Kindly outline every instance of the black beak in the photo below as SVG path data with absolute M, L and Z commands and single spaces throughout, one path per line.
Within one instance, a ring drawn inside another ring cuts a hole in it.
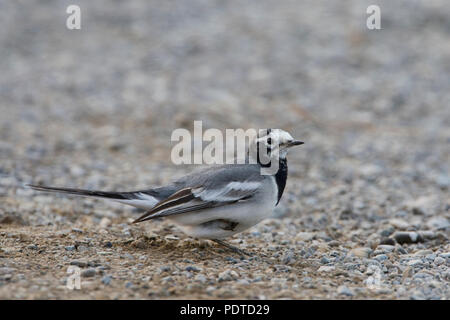
M 298 140 L 295 140 L 288 142 L 288 147 L 291 147 L 301 145 L 305 143 L 303 142 Z

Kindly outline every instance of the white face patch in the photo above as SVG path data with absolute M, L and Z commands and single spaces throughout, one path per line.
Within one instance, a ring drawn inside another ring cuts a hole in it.
M 293 141 L 294 139 L 289 133 L 283 130 L 279 129 L 272 129 L 270 133 L 267 135 L 257 139 L 257 141 L 266 145 L 267 146 L 271 146 L 269 145 L 276 146 L 286 143 L 290 141 Z M 269 139 L 271 140 L 270 142 L 269 144 Z
M 269 134 L 257 139 L 258 142 L 263 144 L 271 150 L 272 154 L 279 154 L 280 158 L 285 158 L 288 152 L 288 148 L 284 148 L 279 146 L 294 140 L 291 134 L 283 130 L 279 129 L 271 129 Z

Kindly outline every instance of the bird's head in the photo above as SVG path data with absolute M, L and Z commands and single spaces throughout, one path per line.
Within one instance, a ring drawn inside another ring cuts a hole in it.
M 273 159 L 273 157 L 278 157 L 281 159 L 285 159 L 288 152 L 292 147 L 302 145 L 304 142 L 294 139 L 291 134 L 286 131 L 279 129 L 265 129 L 260 131 L 258 135 L 255 139 L 253 143 L 253 151 L 258 155 L 258 159 L 268 158 Z M 267 155 L 266 157 L 263 155 Z

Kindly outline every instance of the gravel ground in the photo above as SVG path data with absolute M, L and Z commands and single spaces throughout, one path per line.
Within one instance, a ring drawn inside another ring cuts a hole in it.
M 77 1 L 82 11 L 82 30 L 72 31 L 65 29 L 66 7 L 74 1 L 0 1 L 0 288 L 0 298 L 7 299 L 101 299 L 173 299 L 188 298 L 227 299 L 450 299 L 449 143 L 450 139 L 450 9 L 446 1 L 380 1 L 382 30 L 370 31 L 365 25 L 367 1 L 206 1 Z M 253 253 L 252 258 L 238 256 L 206 241 L 191 240 L 165 220 L 136 225 L 128 224 L 141 213 L 136 209 L 103 201 L 37 193 L 22 187 L 25 182 L 109 190 L 130 190 L 163 184 L 194 169 L 190 166 L 174 166 L 170 161 L 170 133 L 176 128 L 192 128 L 194 120 L 203 120 L 203 128 L 284 128 L 307 143 L 290 154 L 289 178 L 284 197 L 271 218 L 230 240 L 234 244 Z M 66 287 L 69 266 L 81 268 L 81 290 L 71 290 Z

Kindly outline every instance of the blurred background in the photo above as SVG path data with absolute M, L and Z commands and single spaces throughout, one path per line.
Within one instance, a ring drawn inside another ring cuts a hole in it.
M 450 7 L 446 0 L 346 1 L 219 1 L 203 0 L 181 1 L 124 1 L 0 0 L 0 225 L 46 226 L 78 224 L 78 228 L 97 226 L 106 216 L 114 222 L 125 222 L 137 212 L 122 206 L 94 200 L 57 198 L 23 189 L 22 184 L 29 183 L 111 190 L 132 190 L 162 184 L 191 170 L 192 166 L 177 167 L 170 162 L 171 132 L 177 128 L 192 129 L 194 120 L 203 120 L 203 128 L 283 128 L 307 143 L 290 154 L 289 178 L 285 194 L 274 216 L 300 219 L 298 228 L 291 232 L 328 230 L 324 241 L 354 231 L 350 246 L 369 245 L 396 230 L 449 230 L 450 58 Z M 66 7 L 72 3 L 81 7 L 81 30 L 68 30 Z M 381 30 L 368 30 L 366 7 L 376 3 L 381 9 Z
M 194 120 L 202 120 L 204 128 L 284 128 L 307 143 L 291 154 L 291 172 L 294 178 L 312 179 L 314 183 L 338 184 L 363 176 L 386 179 L 382 198 L 396 195 L 385 188 L 408 189 L 407 196 L 414 197 L 448 188 L 450 120 L 450 7 L 443 1 L 378 1 L 381 11 L 381 30 L 368 30 L 366 25 L 368 1 L 262 1 L 195 1 L 76 1 L 81 9 L 81 30 L 68 30 L 66 9 L 73 1 L 0 1 L 0 145 L 2 193 L 8 193 L 6 186 L 29 181 L 94 187 L 133 188 L 166 182 L 176 168 L 170 163 L 171 133 L 175 128 L 192 128 Z

